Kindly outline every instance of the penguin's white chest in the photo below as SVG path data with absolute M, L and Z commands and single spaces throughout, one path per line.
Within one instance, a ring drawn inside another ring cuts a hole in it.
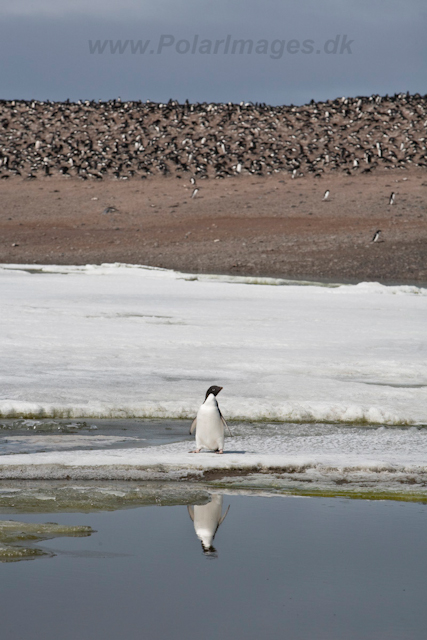
M 211 393 L 200 408 L 197 414 L 196 441 L 197 449 L 203 448 L 208 449 L 215 450 L 224 448 L 224 427 L 221 416 L 215 396 Z
M 222 495 L 213 495 L 211 502 L 206 505 L 194 506 L 194 527 L 197 535 L 203 544 L 204 548 L 208 548 L 212 545 L 219 522 L 221 518 L 223 497 Z

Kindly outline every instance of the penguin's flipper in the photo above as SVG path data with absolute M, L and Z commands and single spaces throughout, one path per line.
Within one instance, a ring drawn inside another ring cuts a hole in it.
M 189 515 L 192 521 L 194 522 L 194 506 L 190 505 L 188 505 L 187 508 Z
M 226 511 L 223 515 L 219 520 L 215 530 L 214 536 L 212 537 L 215 537 L 216 533 L 221 525 L 225 519 L 225 518 L 227 515 L 230 508 L 230 505 L 229 505 Z
M 193 422 L 191 426 L 189 434 L 190 433 L 191 435 L 196 428 L 197 424 L 197 417 L 196 417 Z
M 218 528 L 220 526 L 225 519 L 227 515 L 230 508 L 230 504 L 227 509 L 223 515 L 220 519 L 218 524 Z
M 221 419 L 223 424 L 225 428 L 227 428 L 230 435 L 231 437 L 232 435 L 231 431 L 227 423 L 221 413 Z

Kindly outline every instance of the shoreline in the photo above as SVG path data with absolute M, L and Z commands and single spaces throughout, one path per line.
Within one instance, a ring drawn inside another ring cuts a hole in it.
M 35 263 L 30 264 L 12 263 L 0 263 L 0 269 L 18 271 L 25 271 L 31 274 L 58 273 L 50 270 L 56 267 L 68 269 L 79 268 L 104 267 L 113 267 L 136 268 L 163 271 L 170 271 L 182 277 L 186 276 L 205 279 L 214 281 L 218 278 L 229 278 L 231 283 L 235 282 L 241 284 L 258 284 L 262 286 L 307 286 L 331 288 L 337 288 L 343 286 L 356 286 L 360 284 L 380 284 L 386 287 L 399 287 L 406 286 L 421 289 L 427 288 L 427 282 L 411 281 L 390 281 L 384 280 L 380 282 L 355 279 L 344 279 L 338 282 L 323 278 L 315 280 L 309 276 L 296 279 L 277 277 L 261 273 L 253 275 L 245 274 L 237 274 L 229 272 L 213 273 L 203 273 L 196 271 L 178 271 L 171 269 L 142 264 L 122 263 L 105 263 L 97 264 L 84 262 L 80 264 L 67 264 L 47 263 L 43 264 Z M 258 278 L 260 282 L 256 282 Z

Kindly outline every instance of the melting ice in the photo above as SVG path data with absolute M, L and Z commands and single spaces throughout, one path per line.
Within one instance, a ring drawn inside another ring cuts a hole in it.
M 243 278 L 190 276 L 171 271 L 122 265 L 75 267 L 24 267 L 5 265 L 0 269 L 1 304 L 0 341 L 2 354 L 0 416 L 113 417 L 193 417 L 207 387 L 214 382 L 222 385 L 221 406 L 228 419 L 296 421 L 334 421 L 400 424 L 427 423 L 427 290 L 414 287 L 387 287 L 374 283 L 333 287 L 319 286 L 273 286 L 285 282 L 269 279 L 246 283 Z
M 79 267 L 3 265 L 0 269 L 1 306 L 0 331 L 2 366 L 0 373 L 0 418 L 42 418 L 193 418 L 208 386 L 215 383 L 225 387 L 218 399 L 223 413 L 228 420 L 300 423 L 301 429 L 318 429 L 317 423 L 341 423 L 343 431 L 335 433 L 330 425 L 319 439 L 292 440 L 285 424 L 275 433 L 241 433 L 228 443 L 238 460 L 208 454 L 187 461 L 187 442 L 147 449 L 115 447 L 114 438 L 107 441 L 93 434 L 81 445 L 73 441 L 74 449 L 89 445 L 97 451 L 70 451 L 54 439 L 28 440 L 10 439 L 1 456 L 3 477 L 48 477 L 53 468 L 52 477 L 61 477 L 58 466 L 75 477 L 105 477 L 93 470 L 102 466 L 107 477 L 146 477 L 140 469 L 165 463 L 167 471 L 182 476 L 183 469 L 224 467 L 292 465 L 298 458 L 303 466 L 360 469 L 376 468 L 401 473 L 425 473 L 425 428 L 412 431 L 406 426 L 427 424 L 427 289 L 405 286 L 388 287 L 375 283 L 334 286 L 290 283 L 282 280 L 188 275 L 166 270 L 120 264 Z M 374 425 L 393 426 L 382 435 Z M 104 470 L 116 467 L 116 476 Z M 40 469 L 29 473 L 28 464 Z M 75 471 L 84 467 L 88 474 Z

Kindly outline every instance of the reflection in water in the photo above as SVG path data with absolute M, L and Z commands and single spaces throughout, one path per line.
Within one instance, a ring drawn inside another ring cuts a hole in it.
M 224 520 L 230 508 L 229 506 L 222 516 L 223 495 L 211 495 L 211 502 L 205 505 L 191 505 L 187 507 L 190 517 L 193 521 L 196 534 L 201 541 L 203 552 L 208 556 L 217 557 L 216 549 L 212 546 L 217 530 Z

